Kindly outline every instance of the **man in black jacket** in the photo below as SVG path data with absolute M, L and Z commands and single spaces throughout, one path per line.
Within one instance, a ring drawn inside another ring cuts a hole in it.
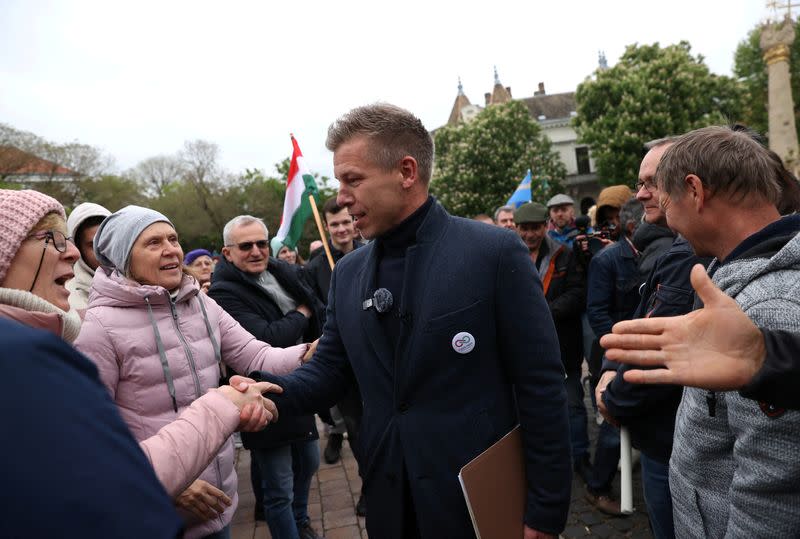
M 631 434 L 633 445 L 641 450 L 642 480 L 646 503 L 653 533 L 657 539 L 674 537 L 671 497 L 668 480 L 669 459 L 671 454 L 676 411 L 681 399 L 682 389 L 674 386 L 647 387 L 630 384 L 617 374 L 617 365 L 606 360 L 603 365 L 604 372 L 597 387 L 598 408 L 608 420 L 628 427 Z M 657 260 L 640 291 L 641 299 L 633 318 L 669 316 L 691 311 L 694 297 L 689 281 L 689 270 L 698 259 L 685 239 L 678 237 L 668 251 Z M 640 166 L 636 197 L 643 204 L 645 224 L 666 228 L 666 216 L 659 202 L 660 194 L 654 178 L 657 166 L 663 154 L 671 144 L 671 140 L 665 139 L 651 144 Z M 620 374 L 628 368 L 624 366 L 619 368 Z
M 260 219 L 247 215 L 236 217 L 226 224 L 223 233 L 223 258 L 216 266 L 209 295 L 248 331 L 258 339 L 279 347 L 312 341 L 320 336 L 323 319 L 323 305 L 303 281 L 298 267 L 270 257 L 267 228 Z M 268 429 L 257 433 L 243 433 L 242 438 L 245 447 L 251 450 L 251 471 L 258 505 L 258 488 L 262 491 L 264 515 L 274 538 L 310 539 L 318 537 L 310 525 L 307 507 L 310 484 L 319 464 L 318 436 L 313 415 L 293 416 L 287 415 Z
M 574 469 L 586 482 L 590 476 L 589 445 L 587 425 L 587 414 L 584 402 L 584 391 L 581 382 L 581 370 L 583 358 L 581 315 L 585 308 L 586 294 L 586 278 L 582 265 L 577 263 L 573 249 L 553 239 L 547 231 L 548 208 L 535 202 L 522 204 L 515 212 L 514 216 L 517 232 L 529 250 L 531 259 L 543 284 L 543 290 L 554 321 L 560 347 L 562 361 L 567 377 L 565 383 L 568 401 L 571 449 Z
M 328 435 L 328 440 L 324 453 L 324 457 L 327 463 L 332 464 L 339 460 L 345 429 L 348 434 L 348 441 L 360 468 L 363 459 L 357 442 L 363 413 L 360 392 L 357 384 L 354 379 L 344 398 L 335 407 L 331 408 L 331 416 L 337 423 Z M 323 204 L 323 225 L 330 235 L 330 243 L 331 253 L 334 263 L 338 263 L 340 259 L 362 245 L 356 238 L 353 220 L 346 208 L 340 207 L 333 196 Z M 331 278 L 333 271 L 326 255 L 315 256 L 305 267 L 303 272 L 307 281 L 325 305 L 327 304 Z M 366 503 L 362 489 L 356 508 L 356 513 L 360 516 L 366 516 Z

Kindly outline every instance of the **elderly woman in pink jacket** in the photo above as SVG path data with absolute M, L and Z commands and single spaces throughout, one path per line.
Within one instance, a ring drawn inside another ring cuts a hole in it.
M 0 317 L 54 333 L 71 344 L 80 332 L 81 320 L 77 312 L 69 307 L 70 292 L 65 284 L 73 275 L 73 267 L 80 254 L 67 233 L 63 206 L 53 198 L 32 190 L 0 190 Z M 235 429 L 260 430 L 271 418 L 274 405 L 261 397 L 259 391 L 266 389 L 256 385 L 249 387 L 246 379 L 231 380 L 245 385 L 237 390 L 228 385 L 209 392 L 186 408 L 177 420 L 165 426 L 146 439 L 140 439 L 140 445 L 153 466 L 160 481 L 170 495 L 175 497 L 204 470 Z
M 282 349 L 257 340 L 205 294 L 200 294 L 196 280 L 182 272 L 183 253 L 174 227 L 166 217 L 156 211 L 136 206 L 128 206 L 106 218 L 100 226 L 94 240 L 95 254 L 101 266 L 95 274 L 83 325 L 75 346 L 96 363 L 101 377 L 137 440 L 146 439 L 177 419 L 183 410 L 218 384 L 222 361 L 238 372 L 264 370 L 280 374 L 289 372 L 300 365 L 308 348 L 305 344 Z M 175 500 L 188 526 L 186 537 L 226 538 L 230 533 L 229 525 L 237 504 L 237 482 L 234 466 L 234 450 L 230 439 L 197 480 Z
M 76 311 L 70 308 L 70 293 L 65 284 L 73 275 L 73 267 L 80 254 L 67 233 L 63 206 L 55 199 L 32 190 L 0 190 L 0 317 L 54 333 L 71 344 L 78 335 L 82 322 Z M 170 495 L 175 496 L 197 477 L 217 453 L 222 445 L 237 428 L 252 430 L 263 428 L 272 415 L 265 407 L 268 403 L 274 411 L 274 405 L 262 398 L 259 391 L 266 389 L 255 385 L 248 387 L 246 379 L 232 381 L 246 384 L 238 390 L 228 385 L 210 392 L 186 409 L 177 420 L 140 441 L 140 445 L 152 464 L 159 479 Z

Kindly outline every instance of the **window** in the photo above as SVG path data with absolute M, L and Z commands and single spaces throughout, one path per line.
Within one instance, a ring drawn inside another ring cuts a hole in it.
M 575 149 L 578 174 L 591 174 L 588 147 L 579 147 Z

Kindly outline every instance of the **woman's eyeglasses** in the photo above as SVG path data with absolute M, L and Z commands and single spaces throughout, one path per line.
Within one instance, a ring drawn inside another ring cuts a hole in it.
M 67 249 L 67 241 L 68 241 L 74 244 L 73 238 L 67 237 L 61 232 L 57 230 L 46 230 L 37 232 L 26 237 L 26 239 L 34 238 L 39 240 L 44 239 L 49 243 L 51 240 L 56 250 L 61 253 L 65 253 Z

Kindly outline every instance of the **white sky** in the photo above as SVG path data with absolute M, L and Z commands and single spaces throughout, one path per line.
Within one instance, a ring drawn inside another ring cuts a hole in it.
M 86 1 L 0 0 L 0 121 L 62 143 L 73 140 L 100 147 L 115 158 L 120 171 L 154 155 L 175 153 L 186 140 L 202 138 L 220 145 L 222 165 L 233 173 L 256 167 L 272 172 L 274 164 L 292 153 L 288 134 L 293 131 L 311 169 L 332 177 L 332 157 L 323 145 L 328 124 L 352 107 L 380 100 L 406 107 L 419 116 L 430 130 L 446 122 L 455 97 L 459 75 L 470 101 L 479 105 L 493 85 L 493 65 L 515 97 L 528 97 L 542 80 L 548 93 L 571 91 L 596 68 L 598 50 L 604 50 L 612 66 L 628 44 L 660 42 L 663 46 L 687 39 L 715 73 L 730 74 L 736 45 L 768 13 L 763 0 L 574 1 L 522 1 L 494 0 L 475 3 L 437 0 L 392 2 L 339 0 L 318 1 Z

